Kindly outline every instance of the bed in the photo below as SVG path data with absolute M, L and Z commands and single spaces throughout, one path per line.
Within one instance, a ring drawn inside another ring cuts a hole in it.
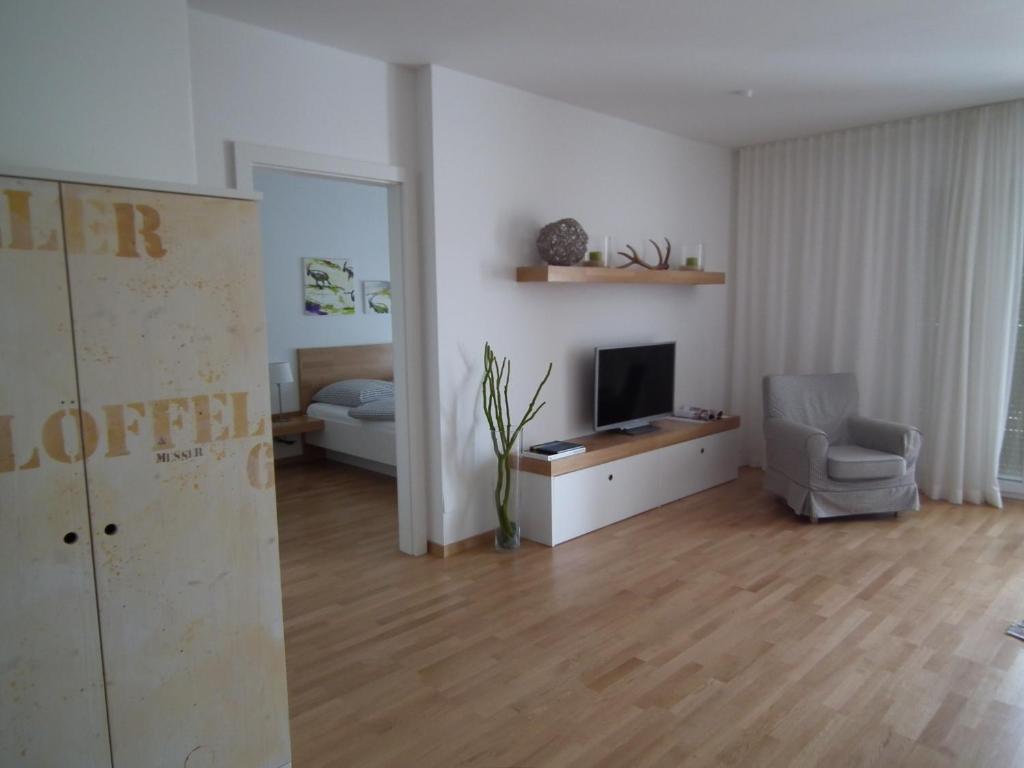
M 394 421 L 367 421 L 354 418 L 348 414 L 350 409 L 343 406 L 312 402 L 313 396 L 323 387 L 333 382 L 351 379 L 376 379 L 393 380 L 393 356 L 391 343 L 359 346 L 303 348 L 297 349 L 298 369 L 298 385 L 301 411 L 325 422 L 324 430 L 306 434 L 306 442 L 324 449 L 329 458 L 391 475 L 395 474 L 396 454 Z

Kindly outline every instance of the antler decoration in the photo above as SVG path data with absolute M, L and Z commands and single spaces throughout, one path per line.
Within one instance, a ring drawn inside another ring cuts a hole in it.
M 636 250 L 631 245 L 627 244 L 626 247 L 629 253 L 620 250 L 617 254 L 627 259 L 627 263 L 619 265 L 619 268 L 626 268 L 634 264 L 650 270 L 665 270 L 669 269 L 669 262 L 671 251 L 671 245 L 669 239 L 665 237 L 666 248 L 663 254 L 659 245 L 653 239 L 649 240 L 656 250 L 658 257 L 657 264 L 650 264 L 640 257 Z

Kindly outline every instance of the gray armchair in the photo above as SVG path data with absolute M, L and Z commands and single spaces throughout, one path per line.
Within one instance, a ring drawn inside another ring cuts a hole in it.
M 765 376 L 763 381 L 764 425 L 766 444 L 765 488 L 782 497 L 794 511 L 816 522 L 819 518 L 859 514 L 892 513 L 920 508 L 915 475 L 916 462 L 921 446 L 921 433 L 913 427 L 859 416 L 857 383 L 854 374 Z

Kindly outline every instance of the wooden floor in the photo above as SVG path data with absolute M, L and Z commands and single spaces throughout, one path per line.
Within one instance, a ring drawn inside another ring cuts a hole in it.
M 529 545 L 513 556 L 477 549 L 445 560 L 398 555 L 393 482 L 371 473 L 333 466 L 286 467 L 278 475 L 290 707 L 295 768 L 322 766 L 560 766 L 984 766 L 1024 765 L 1024 643 L 1002 634 L 1011 620 L 1024 617 L 1024 506 L 1012 501 L 1005 511 L 931 503 L 907 518 L 803 523 L 761 490 L 759 473 L 553 548 Z

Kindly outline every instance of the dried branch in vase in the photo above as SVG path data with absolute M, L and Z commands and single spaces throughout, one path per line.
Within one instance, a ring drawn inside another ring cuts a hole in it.
M 509 460 L 518 443 L 519 437 L 526 425 L 532 421 L 547 402 L 536 404 L 541 392 L 551 374 L 553 366 L 550 362 L 547 370 L 521 418 L 516 423 L 509 406 L 509 389 L 511 364 L 508 358 L 498 359 L 488 342 L 484 345 L 484 372 L 482 382 L 482 406 L 490 431 L 493 449 L 497 462 L 497 477 L 494 493 L 494 501 L 499 523 L 496 546 L 507 549 L 518 547 L 519 524 L 508 516 L 512 477 Z

